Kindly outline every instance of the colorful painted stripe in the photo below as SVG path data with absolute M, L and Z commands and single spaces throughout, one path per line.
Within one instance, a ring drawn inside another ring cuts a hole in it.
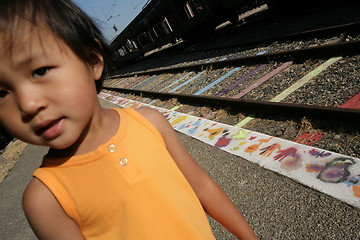
M 146 86 L 163 75 L 154 75 L 153 77 L 148 79 L 148 80 L 143 81 L 139 84 L 133 87 L 133 89 L 140 89 Z
M 193 81 L 202 75 L 205 71 L 203 71 L 197 74 L 197 75 L 181 84 L 178 86 L 169 91 L 168 93 L 170 93 L 174 92 L 179 89 L 191 82 Z
M 156 84 L 155 86 L 152 86 L 152 89 L 156 89 L 157 88 L 161 85 L 162 85 L 167 82 L 169 81 L 172 82 L 175 80 L 173 79 L 178 79 L 180 75 L 181 76 L 184 74 L 168 74 L 168 77 L 157 83 Z M 149 88 L 149 87 L 150 86 L 146 87 Z
M 219 97 L 226 94 L 227 93 L 243 82 L 257 73 L 266 67 L 269 64 L 265 64 L 261 65 L 244 76 L 230 85 L 226 88 L 219 92 L 216 96 Z
M 236 67 L 216 80 L 206 86 L 193 94 L 194 95 L 199 95 L 205 92 L 211 88 L 212 87 L 221 82 L 241 68 L 242 67 Z M 177 105 L 179 106 L 174 106 L 171 110 L 175 111 L 176 110 L 182 106 L 183 105 Z M 194 86 L 190 87 L 192 88 L 196 87 Z M 201 84 L 202 83 L 198 83 L 197 85 Z M 185 92 L 186 90 L 182 91 Z
M 291 62 L 287 62 L 285 63 L 284 63 L 280 66 L 274 70 L 269 73 L 266 74 L 248 87 L 240 92 L 240 93 L 236 95 L 231 97 L 236 99 L 240 98 L 248 93 L 262 84 L 271 78 L 285 69 L 293 63 Z
M 170 74 L 164 73 L 166 74 L 162 74 L 159 78 L 155 79 L 152 81 L 148 83 L 141 87 L 143 88 L 140 89 L 144 90 L 148 90 L 148 89 L 153 87 L 155 85 L 153 84 L 158 84 L 159 80 L 161 83 L 161 81 L 165 81 L 171 78 L 172 75 Z
M 360 109 L 360 93 L 357 94 L 353 97 L 347 101 L 347 102 L 340 106 L 342 108 L 359 109 Z
M 323 71 L 328 68 L 328 67 L 342 58 L 343 57 L 336 57 L 328 60 L 306 75 L 291 86 L 281 93 L 269 101 L 274 102 L 279 102 L 281 101 L 308 82 L 310 80 L 318 75 Z
M 343 57 L 336 57 L 328 60 L 309 73 L 285 90 L 269 101 L 274 102 L 279 102 L 281 101 L 308 82 L 310 80 L 315 77 L 330 66 L 331 65 L 342 58 Z M 244 126 L 249 122 L 255 118 L 253 117 L 247 117 L 237 124 L 234 126 L 238 127 L 242 127 Z
M 207 91 L 211 88 L 224 80 L 228 77 L 230 76 L 241 68 L 242 67 L 237 67 L 233 69 L 228 72 L 216 80 L 209 84 L 203 88 L 194 93 L 194 95 L 199 95 Z
M 185 78 L 189 76 L 189 75 L 194 73 L 195 72 L 190 72 L 180 78 L 169 85 L 160 90 L 159 92 L 161 92 L 168 88 L 169 88 L 176 84 Z
M 163 92 L 162 91 L 169 88 L 175 84 L 176 84 L 193 73 L 195 72 L 190 72 L 180 78 L 169 85 L 160 90 L 159 92 Z M 154 100 L 150 102 L 147 104 L 151 105 L 157 101 L 158 100 Z
M 130 82 L 123 87 L 124 88 L 130 88 L 135 87 L 139 85 L 143 82 L 151 79 L 155 77 L 157 75 L 151 75 L 153 76 L 149 76 L 144 79 L 140 77 L 139 78 L 135 78 L 135 80 L 133 81 L 128 81 Z

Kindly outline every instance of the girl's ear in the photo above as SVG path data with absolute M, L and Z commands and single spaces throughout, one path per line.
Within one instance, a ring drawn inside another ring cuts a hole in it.
M 95 60 L 92 66 L 91 66 L 93 73 L 94 80 L 99 80 L 101 78 L 104 68 L 104 61 L 102 56 L 98 54 L 96 54 L 96 62 Z

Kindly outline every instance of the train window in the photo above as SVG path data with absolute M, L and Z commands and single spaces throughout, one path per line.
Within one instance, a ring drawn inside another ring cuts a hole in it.
M 186 1 L 184 8 L 185 11 L 187 16 L 189 19 L 200 13 L 203 9 L 203 7 L 201 3 L 197 0 L 188 0 L 190 1 Z
M 129 49 L 133 49 L 134 47 L 131 41 L 129 40 L 131 39 L 127 39 L 126 44 L 128 48 Z
M 140 45 L 143 46 L 144 46 L 152 42 L 154 42 L 154 41 L 151 36 L 148 32 L 144 32 L 140 34 L 137 37 L 137 39 Z
M 135 49 L 138 49 L 138 45 L 135 40 L 132 39 L 131 41 L 133 46 L 134 46 Z
M 156 38 L 160 38 L 159 37 L 156 32 L 154 28 L 151 29 L 153 33 Z
M 169 33 L 173 31 L 173 30 L 170 24 L 170 23 L 166 17 L 165 17 L 163 21 L 164 27 L 168 34 Z
M 189 2 L 193 7 L 197 13 L 200 13 L 203 9 L 203 7 L 201 3 L 197 0 L 189 0 Z
M 126 46 L 129 50 L 129 52 L 133 52 L 137 50 L 137 46 L 135 42 L 133 40 L 127 39 L 126 44 Z
M 127 53 L 126 47 L 124 46 L 122 46 L 119 50 L 118 48 L 118 52 L 120 56 L 125 56 Z
M 160 38 L 167 34 L 169 30 L 165 27 L 163 22 L 158 22 L 158 23 L 154 25 L 153 30 L 157 37 Z
M 168 22 L 171 27 L 172 31 L 176 30 L 178 26 L 178 24 L 176 20 L 176 17 L 174 13 L 170 14 L 169 14 L 166 18 Z
M 120 56 L 125 56 L 126 53 L 125 52 L 121 47 L 119 50 L 118 48 L 118 52 Z
M 186 13 L 188 18 L 190 19 L 191 18 L 195 16 L 194 12 L 193 12 L 191 7 L 189 3 L 187 1 L 184 7 Z

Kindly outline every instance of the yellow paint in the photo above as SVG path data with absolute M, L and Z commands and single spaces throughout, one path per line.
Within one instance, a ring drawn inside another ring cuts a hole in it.
M 224 128 L 219 128 L 215 129 L 209 129 L 203 130 L 209 133 L 210 135 L 207 137 L 211 140 L 213 140 L 215 136 L 216 136 L 221 133 L 222 133 L 223 129 Z
M 331 65 L 342 58 L 343 57 L 336 57 L 328 60 L 312 71 L 299 80 L 291 86 L 275 97 L 271 100 L 269 101 L 274 102 L 280 102 L 296 90 L 301 87 L 305 84 L 310 80 L 319 74 L 326 69 Z
M 299 80 L 291 86 L 278 95 L 269 101 L 274 102 L 280 102 L 296 90 L 301 87 L 305 84 L 310 80 L 319 74 L 326 69 L 331 65 L 342 58 L 343 57 L 335 57 L 328 60 L 312 71 Z M 252 117 L 248 117 L 243 120 L 234 126 L 238 127 L 242 127 L 255 118 Z
M 170 124 L 173 126 L 187 119 L 189 117 L 185 116 L 182 116 L 172 121 Z

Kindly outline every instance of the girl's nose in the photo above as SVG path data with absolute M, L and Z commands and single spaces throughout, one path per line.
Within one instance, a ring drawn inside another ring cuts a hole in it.
M 22 90 L 18 92 L 18 103 L 19 109 L 23 118 L 27 118 L 32 117 L 46 107 L 45 100 L 40 91 L 32 87 L 27 87 L 22 89 Z

